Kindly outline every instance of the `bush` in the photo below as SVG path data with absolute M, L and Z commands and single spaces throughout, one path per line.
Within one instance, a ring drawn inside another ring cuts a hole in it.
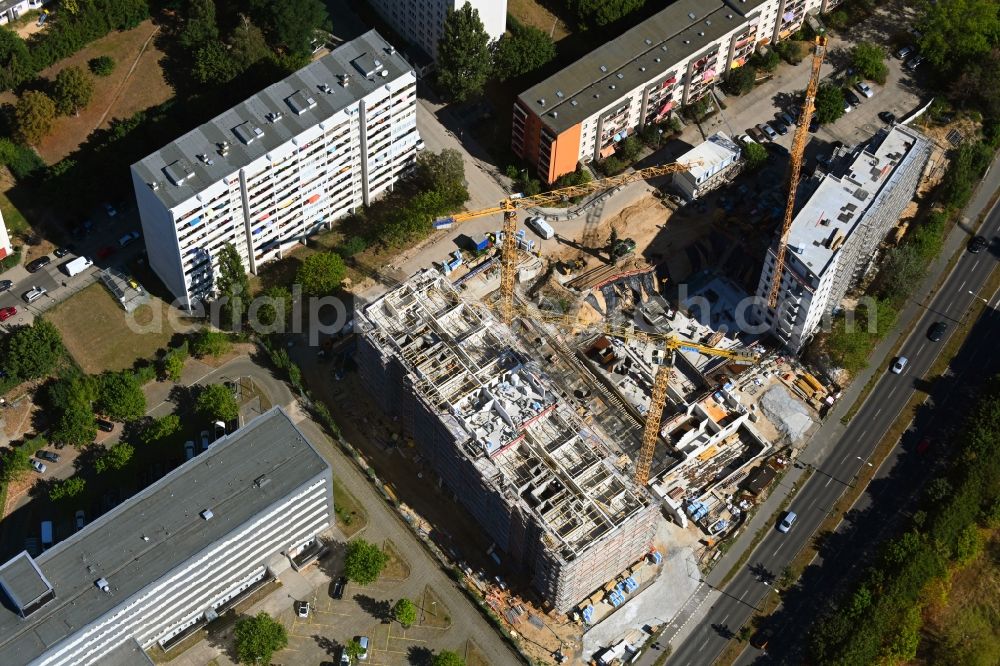
M 613 176 L 621 173 L 629 166 L 616 156 L 612 155 L 601 162 L 598 165 L 606 176 Z
M 157 377 L 157 370 L 155 366 L 151 364 L 145 364 L 135 369 L 134 374 L 137 382 L 141 385 L 154 381 Z
M 747 142 L 742 145 L 743 158 L 745 163 L 745 169 L 749 172 L 753 172 L 759 170 L 766 162 L 769 155 L 767 150 L 762 146 L 755 142 Z
M 766 54 L 756 53 L 751 58 L 749 63 L 756 68 L 767 72 L 771 72 L 775 71 L 780 63 L 781 58 L 774 48 L 768 48 Z
M 756 78 L 756 70 L 751 64 L 747 64 L 729 71 L 725 76 L 724 87 L 726 93 L 733 95 L 742 95 L 748 93 L 753 89 Z
M 232 345 L 230 341 L 227 333 L 209 328 L 203 328 L 196 335 L 190 346 L 195 356 L 202 358 L 207 356 L 216 357 L 222 356 L 230 351 Z
M 338 248 L 338 252 L 344 257 L 350 257 L 360 253 L 367 249 L 367 244 L 363 237 L 357 236 L 351 236 Z
M 50 500 L 54 502 L 64 499 L 70 499 L 78 495 L 84 491 L 86 487 L 86 480 L 78 476 L 74 476 L 63 480 L 55 482 L 50 489 L 48 495 Z
M 102 77 L 110 76 L 115 67 L 115 60 L 109 56 L 101 56 L 99 57 L 93 58 L 88 61 L 88 68 L 94 75 Z
M 780 58 L 793 65 L 797 65 L 802 61 L 804 56 L 802 50 L 797 43 L 790 41 L 782 41 L 773 46 L 774 51 L 778 54 Z
M 6 138 L 0 138 L 0 163 L 8 167 L 16 179 L 22 180 L 44 172 L 45 164 L 33 148 L 13 142 Z

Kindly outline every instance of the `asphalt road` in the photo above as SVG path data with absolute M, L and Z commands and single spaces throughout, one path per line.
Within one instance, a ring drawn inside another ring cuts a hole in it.
M 825 452 L 821 459 L 808 461 L 816 470 L 788 507 L 799 516 L 788 534 L 772 530 L 761 542 L 749 559 L 747 564 L 726 586 L 700 622 L 669 660 L 671 664 L 713 664 L 727 644 L 731 633 L 739 630 L 766 595 L 775 593 L 767 578 L 780 576 L 783 569 L 809 540 L 847 487 L 852 484 L 885 433 L 905 407 L 957 325 L 971 308 L 980 289 L 995 265 L 1000 246 L 1000 210 L 993 208 L 979 233 L 992 240 L 991 247 L 978 255 L 965 252 L 908 334 L 900 352 L 909 359 L 905 372 L 899 375 L 888 373 L 881 377 L 866 402 L 837 441 L 820 448 Z M 990 370 L 984 360 L 990 356 L 978 350 L 1000 334 L 1000 317 L 996 317 L 997 300 L 994 294 L 983 294 L 991 306 L 960 353 L 961 367 L 952 366 L 952 374 L 966 373 L 971 378 L 984 375 Z M 938 320 L 950 325 L 945 337 L 938 344 L 927 339 L 927 330 Z M 878 510 L 886 517 L 894 515 L 897 503 L 905 497 L 882 498 Z M 879 469 L 870 491 L 892 472 L 891 458 Z M 787 633 L 788 642 L 799 643 L 803 640 L 801 629 Z M 742 657 L 741 664 L 762 654 L 750 647 Z M 828 580 L 826 584 L 831 588 L 835 581 Z

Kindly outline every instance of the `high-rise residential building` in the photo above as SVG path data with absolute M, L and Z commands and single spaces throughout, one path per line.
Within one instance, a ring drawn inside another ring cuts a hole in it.
M 227 243 L 235 246 L 248 270 L 255 273 L 266 263 L 279 258 L 298 242 L 386 192 L 415 162 L 417 140 L 415 75 L 403 57 L 375 31 L 370 31 L 269 87 L 132 165 L 131 173 L 151 267 L 185 308 L 213 294 L 219 250 Z
M 879 131 L 867 144 L 835 152 L 828 173 L 821 173 L 801 185 L 797 201 L 798 208 L 789 233 L 777 308 L 765 306 L 775 277 L 776 245 L 766 255 L 757 291 L 759 301 L 754 314 L 757 323 L 766 323 L 776 338 L 794 352 L 800 350 L 818 329 L 824 317 L 837 310 L 849 288 L 857 283 L 869 270 L 880 244 L 910 201 L 920 181 L 930 155 L 930 143 L 922 134 L 903 124 Z
M 324 548 L 319 535 L 333 523 L 332 469 L 280 408 L 274 408 L 239 430 L 211 444 L 210 448 L 37 556 L 22 552 L 0 567 L 0 592 L 5 598 L 0 613 L 0 660 L 5 666 L 74 664 L 117 665 L 153 664 L 144 652 L 155 645 L 166 652 L 291 567 L 298 568 L 315 559 Z
M 439 42 L 443 34 L 444 21 L 448 11 L 460 9 L 467 2 L 477 11 L 487 33 L 492 41 L 499 39 L 506 29 L 507 0 L 370 0 L 370 3 L 392 28 L 402 37 L 418 47 L 432 60 L 436 60 Z
M 7 232 L 3 218 L 0 212 L 0 260 L 12 254 L 13 250 L 8 232 Z
M 807 12 L 823 10 L 824 0 L 679 0 L 673 4 L 518 96 L 513 109 L 512 150 L 535 168 L 538 177 L 547 184 L 576 169 L 577 164 L 611 157 L 618 144 L 640 127 L 665 122 L 673 110 L 701 99 L 724 73 L 747 62 L 759 44 L 775 43 L 801 28 Z

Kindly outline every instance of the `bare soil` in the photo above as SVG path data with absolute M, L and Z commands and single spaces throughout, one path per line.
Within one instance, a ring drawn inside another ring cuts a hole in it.
M 507 7 L 507 12 L 522 24 L 533 26 L 547 33 L 557 42 L 570 34 L 571 30 L 563 21 L 536 0 L 508 0 Z

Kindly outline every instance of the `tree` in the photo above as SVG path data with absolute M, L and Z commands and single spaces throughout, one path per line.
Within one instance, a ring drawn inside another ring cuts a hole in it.
M 178 37 L 178 43 L 185 51 L 194 52 L 205 45 L 219 41 L 219 33 L 216 18 L 216 6 L 214 0 L 189 0 L 185 20 Z
M 184 358 L 178 354 L 168 353 L 164 358 L 162 362 L 162 368 L 164 376 L 171 381 L 178 382 L 181 377 L 185 363 Z
M 181 422 L 180 417 L 174 414 L 169 414 L 151 421 L 142 431 L 140 435 L 141 444 L 148 445 L 161 442 L 180 431 L 181 427 Z
M 334 252 L 318 252 L 305 258 L 297 273 L 296 280 L 302 287 L 303 293 L 312 296 L 322 296 L 330 294 L 340 286 L 346 274 L 346 268 L 342 258 Z
M 219 420 L 227 422 L 237 419 L 239 412 L 239 407 L 230 389 L 222 384 L 211 384 L 203 388 L 198 395 L 195 405 L 196 412 L 204 418 L 212 421 Z
M 508 17 L 508 32 L 501 36 L 494 45 L 493 62 L 494 75 L 501 80 L 507 80 L 539 68 L 554 58 L 556 54 L 555 44 L 548 34 L 533 26 L 523 25 Z
M 36 144 L 49 134 L 57 114 L 56 106 L 52 99 L 43 92 L 35 91 L 27 91 L 19 98 L 15 106 L 15 117 L 18 134 L 24 142 L 32 145 Z
M 196 335 L 191 345 L 191 349 L 196 356 L 201 357 L 211 356 L 218 357 L 228 353 L 232 346 L 228 335 L 224 332 L 211 329 L 206 327 L 200 330 Z
M 742 151 L 745 164 L 744 169 L 749 172 L 753 172 L 759 170 L 766 162 L 768 158 L 768 153 L 766 149 L 758 143 L 749 141 L 742 144 Z
M 578 25 L 584 29 L 605 26 L 615 22 L 640 8 L 645 4 L 645 0 L 566 0 L 567 7 L 576 19 Z
M 22 380 L 35 379 L 49 374 L 63 357 L 65 350 L 58 329 L 46 319 L 36 319 L 31 326 L 19 327 L 6 339 L 6 347 L 0 357 L 4 358 L 4 370 Z
M 0 31 L 0 90 L 6 90 L 14 88 L 33 77 L 36 71 L 26 44 L 20 37 L 6 26 L 1 26 Z
M 267 27 L 272 44 L 283 47 L 293 54 L 308 55 L 311 50 L 310 45 L 316 30 L 328 26 L 329 18 L 325 7 L 321 0 L 284 0 L 277 2 L 270 0 L 252 0 L 256 11 L 257 24 Z
M 937 71 L 947 76 L 953 76 L 987 54 L 998 45 L 1000 38 L 1000 17 L 994 0 L 923 0 L 918 25 L 922 35 L 920 39 L 920 51 Z
M 756 78 L 756 70 L 752 65 L 747 64 L 729 71 L 725 77 L 725 89 L 728 94 L 737 95 L 742 95 L 748 93 L 753 89 Z
M 235 624 L 235 644 L 237 657 L 241 664 L 269 664 L 273 653 L 286 647 L 288 643 L 287 631 L 283 625 L 263 611 L 254 616 L 244 617 Z
M 93 97 L 93 82 L 91 78 L 83 68 L 78 66 L 69 66 L 60 71 L 56 77 L 54 85 L 54 92 L 56 108 L 60 114 L 65 115 L 73 114 L 78 115 L 80 109 L 86 106 Z
M 65 408 L 56 419 L 51 432 L 52 441 L 58 442 L 80 448 L 94 441 L 97 431 L 94 415 L 89 405 L 72 404 Z
M 444 650 L 435 655 L 432 661 L 432 666 L 465 666 L 465 660 L 458 654 L 454 652 L 446 650 Z
M 389 558 L 387 554 L 375 544 L 368 542 L 363 539 L 356 539 L 348 544 L 344 572 L 349 580 L 366 585 L 376 581 L 387 563 Z
M 63 480 L 55 482 L 50 489 L 48 495 L 50 500 L 54 502 L 63 499 L 70 499 L 78 495 L 84 491 L 86 487 L 86 480 L 81 477 L 74 476 Z
M 365 651 L 365 650 L 358 641 L 354 639 L 350 639 L 344 646 L 344 651 L 351 663 L 355 663 L 358 659 Z
M 261 294 L 261 298 L 255 301 L 258 305 L 256 311 L 256 321 L 250 324 L 258 323 L 263 326 L 268 327 L 273 325 L 279 321 L 283 321 L 291 314 L 292 294 L 288 289 L 280 285 L 274 285 L 269 287 Z
M 834 122 L 840 118 L 844 113 L 843 107 L 844 103 L 843 91 L 835 85 L 827 83 L 820 86 L 817 92 L 815 103 L 815 114 L 819 122 L 824 124 Z
M 88 68 L 95 76 L 105 77 L 110 76 L 115 67 L 115 62 L 113 58 L 109 56 L 101 56 L 90 59 L 88 62 Z
M 227 48 L 222 42 L 210 42 L 199 47 L 195 53 L 193 73 L 195 79 L 199 82 L 205 84 L 224 84 L 229 82 L 241 73 L 231 56 Z
M 406 598 L 400 598 L 393 607 L 393 617 L 405 628 L 409 628 L 416 621 L 417 615 L 417 609 L 415 604 L 410 600 Z
M 0 478 L 6 483 L 16 482 L 32 469 L 31 464 L 31 453 L 26 445 L 7 449 L 0 455 Z
M 458 10 L 448 10 L 444 22 L 443 35 L 438 43 L 437 74 L 437 82 L 445 96 L 452 101 L 462 102 L 480 94 L 490 73 L 491 61 L 489 45 L 490 39 L 479 16 L 478 10 L 473 8 L 468 1 Z
M 134 373 L 127 371 L 120 372 L 106 372 L 101 374 L 98 379 L 98 398 L 96 402 L 96 407 L 98 411 L 113 420 L 120 421 L 135 420 L 141 418 L 146 412 L 146 399 L 141 387 Z
M 888 56 L 884 48 L 870 42 L 859 42 L 851 50 L 851 62 L 855 69 L 865 78 L 873 80 L 880 84 L 885 84 L 888 72 L 888 68 L 885 62 Z
M 465 168 L 464 161 L 460 152 L 453 149 L 444 149 L 438 153 L 424 152 L 417 157 L 416 181 L 422 185 L 421 189 L 426 192 L 430 191 L 440 194 L 441 199 L 440 205 L 444 208 L 458 209 L 470 199 L 465 179 Z
M 227 242 L 219 252 L 218 261 L 219 276 L 216 285 L 216 290 L 219 299 L 225 299 L 220 311 L 225 322 L 234 326 L 237 322 L 234 318 L 237 309 L 235 305 L 239 304 L 239 321 L 246 317 L 246 305 L 251 293 L 249 279 L 241 258 L 234 245 Z
M 97 457 L 94 464 L 95 470 L 99 473 L 112 470 L 120 470 L 127 466 L 134 454 L 134 447 L 127 442 L 118 442 Z
M 763 70 L 767 72 L 771 72 L 775 71 L 780 63 L 780 55 L 772 48 L 768 48 L 766 54 L 759 53 L 755 53 L 752 57 L 749 64 L 753 65 L 755 68 Z
M 241 15 L 240 20 L 229 40 L 230 48 L 230 57 L 236 69 L 240 74 L 262 60 L 272 58 L 272 53 L 261 30 L 251 22 L 249 18 Z

